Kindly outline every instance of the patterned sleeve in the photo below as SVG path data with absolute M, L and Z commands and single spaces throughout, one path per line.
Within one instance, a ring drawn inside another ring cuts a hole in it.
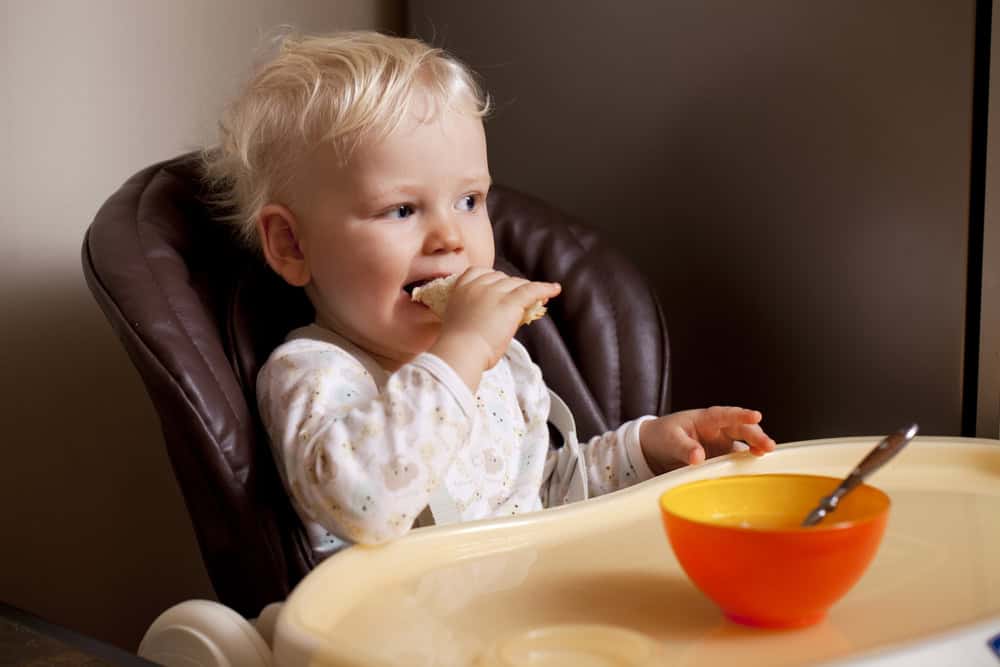
M 655 417 L 644 416 L 624 423 L 615 430 L 591 438 L 583 447 L 586 463 L 589 493 L 592 497 L 612 492 L 654 477 L 642 452 L 639 437 L 640 424 Z
M 442 479 L 458 446 L 468 438 L 474 399 L 448 365 L 434 355 L 422 354 L 392 374 L 380 393 L 374 379 L 357 359 L 338 347 L 313 340 L 294 340 L 279 347 L 260 371 L 257 383 L 259 409 L 285 483 L 300 511 L 338 537 L 367 545 L 381 542 L 406 534 Z

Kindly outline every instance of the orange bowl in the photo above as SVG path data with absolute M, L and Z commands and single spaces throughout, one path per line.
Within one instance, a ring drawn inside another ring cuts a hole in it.
M 660 507 L 666 534 L 681 566 L 695 585 L 719 606 L 728 618 L 740 624 L 770 628 L 791 628 L 812 625 L 823 619 L 831 605 L 841 598 L 858 581 L 874 557 L 884 533 L 890 505 L 888 495 L 873 487 L 862 484 L 842 499 L 836 511 L 812 528 L 798 526 L 824 495 L 828 494 L 842 481 L 831 477 L 791 474 L 768 474 L 724 477 L 693 482 L 674 487 L 660 496 Z

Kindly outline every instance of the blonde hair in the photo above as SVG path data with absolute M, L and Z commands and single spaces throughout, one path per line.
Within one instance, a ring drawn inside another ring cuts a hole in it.
M 489 112 L 490 102 L 470 70 L 448 53 L 414 39 L 392 37 L 373 32 L 350 32 L 329 36 L 283 36 L 277 56 L 263 66 L 228 107 L 220 122 L 219 144 L 202 151 L 204 172 L 213 203 L 231 211 L 222 218 L 234 224 L 240 237 L 250 245 L 258 246 L 256 219 L 264 205 L 282 195 L 293 178 L 300 159 L 322 143 L 333 147 L 344 164 L 359 142 L 383 138 L 393 131 L 410 111 L 418 93 L 428 93 L 440 109 L 441 103 L 483 117 Z

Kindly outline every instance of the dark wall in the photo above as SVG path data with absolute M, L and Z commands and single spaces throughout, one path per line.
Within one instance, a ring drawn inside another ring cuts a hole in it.
M 973 69 L 974 2 L 957 1 L 726 2 L 722 0 L 595 2 L 561 0 L 466 3 L 455 0 L 412 0 L 408 7 L 409 31 L 454 52 L 480 73 L 497 106 L 487 126 L 494 180 L 539 195 L 603 230 L 608 239 L 632 258 L 659 292 L 672 334 L 674 409 L 721 403 L 759 408 L 777 441 L 887 432 L 915 420 L 926 434 L 960 434 Z

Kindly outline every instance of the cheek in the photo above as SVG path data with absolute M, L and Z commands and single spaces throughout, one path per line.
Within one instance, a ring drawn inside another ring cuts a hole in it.
M 404 280 L 414 256 L 412 252 L 407 252 L 406 245 L 394 240 L 386 240 L 367 249 L 360 264 L 358 271 L 374 286 L 389 291 L 401 289 Z
M 492 267 L 494 263 L 495 251 L 492 226 L 488 218 L 476 227 L 475 232 L 468 237 L 468 246 L 471 264 L 477 266 Z
M 394 284 L 398 288 L 412 258 L 412 253 L 408 252 L 408 239 L 398 234 L 368 232 L 346 235 L 340 241 L 340 246 L 335 258 L 338 266 L 329 268 L 329 272 L 338 274 L 345 281 L 366 286 L 369 290 L 373 288 L 387 289 Z

